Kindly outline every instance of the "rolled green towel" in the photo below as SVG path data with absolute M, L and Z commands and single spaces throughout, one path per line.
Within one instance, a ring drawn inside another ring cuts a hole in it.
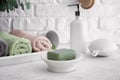
M 8 46 L 7 42 L 1 39 L 0 40 L 0 57 L 7 56 L 8 54 Z
M 28 39 L 22 38 L 17 37 L 9 34 L 5 32 L 0 32 L 0 38 L 1 38 L 7 42 L 9 47 L 8 51 L 9 53 L 9 55 L 15 55 L 27 53 L 31 53 L 32 52 L 31 43 Z

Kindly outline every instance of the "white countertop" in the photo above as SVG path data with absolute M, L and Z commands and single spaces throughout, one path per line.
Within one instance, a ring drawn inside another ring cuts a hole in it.
M 37 61 L 26 63 L 18 64 L 9 66 L 1 67 L 0 68 L 0 80 L 120 80 L 120 55 L 118 52 L 117 56 L 113 57 L 96 58 L 92 57 L 89 55 L 85 55 L 85 56 L 82 61 L 80 61 L 78 65 L 79 65 L 78 69 L 76 71 L 68 73 L 53 73 L 48 71 L 47 69 L 47 65 L 42 61 Z
M 54 73 L 50 72 L 46 69 L 47 67 L 47 65 L 42 61 L 31 62 L 22 64 L 15 65 L 3 67 L 0 68 L 0 80 L 120 80 L 120 57 L 114 58 L 93 58 L 89 56 L 86 56 L 79 64 L 78 63 L 79 67 L 76 71 L 69 73 Z

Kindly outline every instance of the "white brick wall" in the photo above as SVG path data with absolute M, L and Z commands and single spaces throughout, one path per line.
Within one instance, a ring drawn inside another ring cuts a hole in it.
M 70 30 L 70 23 L 74 18 L 74 14 L 75 8 L 69 8 L 68 9 L 67 4 L 70 4 L 78 2 L 80 0 L 30 0 L 31 6 L 31 8 L 32 9 L 23 11 L 20 9 L 13 11 L 8 14 L 6 13 L 8 12 L 0 12 L 0 30 L 5 31 L 9 31 L 11 26 L 12 27 L 15 29 L 17 28 L 22 29 L 31 32 L 29 33 L 38 34 L 41 32 L 39 31 L 48 30 L 56 30 L 59 34 L 61 43 L 65 43 L 69 42 L 70 34 L 69 36 Z M 87 41 L 91 41 L 98 38 L 112 38 L 118 43 L 120 43 L 120 0 L 95 0 L 95 4 L 91 9 L 87 10 L 82 9 L 82 16 L 86 18 L 89 26 L 89 32 L 88 30 L 89 36 L 89 40 Z

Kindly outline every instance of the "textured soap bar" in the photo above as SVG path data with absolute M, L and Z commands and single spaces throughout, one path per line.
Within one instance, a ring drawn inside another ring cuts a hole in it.
M 76 58 L 76 52 L 74 50 L 70 49 L 58 49 L 60 50 L 51 51 L 47 53 L 47 56 L 49 60 L 60 60 L 58 61 L 67 60 L 71 60 Z

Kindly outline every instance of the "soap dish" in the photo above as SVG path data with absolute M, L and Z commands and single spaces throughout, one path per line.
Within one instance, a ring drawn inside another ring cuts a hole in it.
M 76 53 L 76 59 L 63 61 L 62 61 L 48 60 L 47 57 L 47 53 L 43 54 L 42 53 L 41 57 L 44 62 L 48 65 L 48 70 L 52 72 L 60 73 L 69 72 L 76 70 L 77 66 L 78 66 L 78 64 L 83 57 L 83 55 L 79 53 Z

